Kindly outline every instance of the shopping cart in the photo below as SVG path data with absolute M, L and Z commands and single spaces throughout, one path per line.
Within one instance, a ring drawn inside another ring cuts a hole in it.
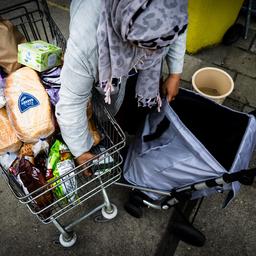
M 115 217 L 117 213 L 117 209 L 115 205 L 110 203 L 106 189 L 120 178 L 121 172 L 120 166 L 123 160 L 119 152 L 125 146 L 125 138 L 124 134 L 119 126 L 106 108 L 97 101 L 97 104 L 93 104 L 93 118 L 98 130 L 101 134 L 103 139 L 100 144 L 92 149 L 95 157 L 82 165 L 57 178 L 29 194 L 25 194 L 16 180 L 8 171 L 1 167 L 2 174 L 10 189 L 18 200 L 23 204 L 27 206 L 31 213 L 36 216 L 43 224 L 53 223 L 60 232 L 59 240 L 62 246 L 69 247 L 75 244 L 77 238 L 76 234 L 72 231 L 73 226 L 100 210 L 105 219 L 111 219 Z M 13 22 L 28 41 L 40 39 L 52 43 L 57 44 L 65 51 L 66 41 L 50 14 L 46 0 L 30 0 L 0 10 L 0 16 Z M 60 218 L 100 192 L 102 193 L 104 202 L 95 208 L 81 216 L 65 226 L 60 223 Z M 63 197 L 57 198 L 52 191 L 60 186 L 64 186 L 68 192 Z M 42 207 L 38 206 L 37 202 L 48 197 L 48 202 Z M 89 167 L 92 172 L 91 176 L 85 175 L 85 172 Z

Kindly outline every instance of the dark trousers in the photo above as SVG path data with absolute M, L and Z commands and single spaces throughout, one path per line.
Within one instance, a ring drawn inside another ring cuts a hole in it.
M 134 135 L 143 124 L 146 116 L 151 110 L 150 108 L 146 107 L 138 107 L 138 103 L 136 98 L 135 97 L 135 90 L 137 79 L 137 75 L 134 75 L 129 77 L 127 81 L 124 99 L 122 104 L 118 112 L 115 117 L 118 123 L 124 131 L 125 131 L 129 134 Z

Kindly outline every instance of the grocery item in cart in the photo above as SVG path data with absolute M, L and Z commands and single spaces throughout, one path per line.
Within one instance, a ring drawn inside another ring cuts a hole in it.
M 54 107 L 58 102 L 59 100 L 59 89 L 57 88 L 46 88 L 46 91 L 50 99 L 50 101 Z
M 35 191 L 46 185 L 47 183 L 44 176 L 39 169 L 38 169 L 28 160 L 23 157 L 19 158 L 18 157 L 9 169 L 9 172 L 15 177 L 18 183 L 21 187 L 23 191 L 26 195 L 30 194 Z M 46 192 L 45 193 L 46 189 L 38 190 L 41 192 L 36 193 L 36 191 L 33 195 L 33 204 L 34 202 L 36 208 L 39 208 L 40 211 L 50 205 L 53 201 L 53 196 L 51 192 L 50 191 Z M 42 212 L 42 213 L 45 217 L 50 216 L 52 210 L 48 209 Z M 35 197 L 39 195 L 41 196 L 37 197 Z
M 51 103 L 55 106 L 59 100 L 59 91 L 61 84 L 60 77 L 61 71 L 61 67 L 55 67 L 47 71 L 40 73 L 40 77 L 43 84 L 50 98 Z
M 23 144 L 23 145 L 20 150 L 19 153 L 21 157 L 24 156 L 34 156 L 33 149 L 33 144 Z
M 9 20 L 5 20 L 0 17 L 0 33 L 1 37 L 0 44 L 0 65 L 4 70 L 7 74 L 9 74 L 14 71 L 21 67 L 21 66 L 17 61 L 17 47 L 19 43 L 21 43 L 25 42 L 25 38 L 24 37 Z
M 2 88 L 0 88 L 0 108 L 3 108 L 6 104 L 6 100 L 4 94 L 4 89 Z
M 3 72 L 0 67 L 0 108 L 4 107 L 6 103 L 6 100 L 4 94 L 5 81 L 5 77 Z
M 48 141 L 44 140 L 40 140 L 35 144 L 34 144 L 32 148 L 34 157 L 35 157 L 35 165 L 42 173 L 43 171 L 44 176 L 48 178 L 49 180 L 49 176 L 47 173 L 47 162 L 49 149 L 49 145 Z
M 18 151 L 22 144 L 20 140 L 17 137 L 15 131 L 12 126 L 8 118 L 8 116 L 5 108 L 1 108 L 0 111 L 0 155 L 4 154 L 8 152 L 14 152 Z
M 6 95 L 8 115 L 19 139 L 24 142 L 29 143 L 37 142 L 39 139 L 46 138 L 53 133 L 55 129 L 48 95 L 40 81 L 39 77 L 35 71 L 27 67 L 23 67 L 9 75 L 6 80 L 5 97 Z
M 12 153 L 8 152 L 6 154 L 2 155 L 0 155 L 0 163 L 1 167 L 5 170 L 8 170 L 9 168 L 16 159 L 17 158 L 17 154 L 16 153 Z
M 95 146 L 99 144 L 101 140 L 101 137 L 99 131 L 98 131 L 93 119 L 93 109 L 91 101 L 89 101 L 87 108 L 88 127 L 88 129 L 93 139 L 93 146 Z
M 28 160 L 34 165 L 35 163 L 34 156 L 32 148 L 33 148 L 33 144 L 23 144 L 19 152 L 19 157 L 21 158 L 23 157 Z
M 54 195 L 59 199 L 64 198 L 65 203 L 72 202 L 76 199 L 76 193 L 74 192 L 77 188 L 77 183 L 74 171 L 70 172 L 74 167 L 75 169 L 75 164 L 72 156 L 67 146 L 59 140 L 56 140 L 52 147 L 51 147 L 49 155 L 48 160 L 47 170 L 48 176 L 52 176 L 54 177 L 48 181 L 64 176 L 58 180 L 52 185 L 56 186 L 53 190 Z
M 59 66 L 61 63 L 62 49 L 54 45 L 41 40 L 38 40 L 30 42 L 24 43 L 18 45 L 18 61 L 19 63 L 29 67 L 40 72 L 47 70 L 53 67 Z
M 61 84 L 60 73 L 61 75 L 61 67 L 55 67 L 51 69 L 40 73 L 40 77 L 43 84 L 44 85 L 47 87 L 54 88 L 60 88 Z

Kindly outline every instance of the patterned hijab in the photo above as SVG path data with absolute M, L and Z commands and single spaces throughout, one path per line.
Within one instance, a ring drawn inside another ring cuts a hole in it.
M 116 90 L 118 90 L 117 86 L 113 84 L 113 79 L 120 82 L 122 77 L 127 76 L 133 71 L 138 72 L 138 77 L 136 87 L 136 93 L 135 97 L 137 97 L 139 106 L 144 106 L 151 107 L 157 104 L 161 107 L 161 101 L 159 91 L 159 81 L 161 73 L 162 61 L 168 51 L 168 46 L 176 40 L 178 36 L 186 30 L 187 22 L 187 8 L 188 0 L 102 0 L 100 19 L 97 33 L 97 37 L 99 52 L 99 75 L 100 87 L 105 91 L 105 102 L 111 104 L 110 95 Z

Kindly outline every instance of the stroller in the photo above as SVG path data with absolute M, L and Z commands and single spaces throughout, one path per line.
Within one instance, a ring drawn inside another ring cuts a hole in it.
M 143 128 L 129 148 L 123 170 L 124 178 L 130 184 L 118 183 L 123 186 L 131 187 L 136 190 L 131 194 L 129 202 L 125 204 L 125 209 L 133 216 L 138 218 L 142 217 L 142 205 L 159 209 L 167 209 L 181 202 L 205 197 L 217 192 L 229 192 L 223 205 L 224 208 L 237 193 L 241 184 L 246 185 L 251 185 L 256 174 L 256 169 L 247 169 L 256 144 L 256 122 L 255 115 L 242 113 L 216 103 L 189 90 L 181 89 L 174 101 L 169 104 L 165 101 L 162 106 L 163 111 L 150 113 L 147 117 Z M 201 233 L 191 226 L 179 225 L 176 230 L 180 239 L 191 244 L 200 246 L 204 244 L 205 238 Z

